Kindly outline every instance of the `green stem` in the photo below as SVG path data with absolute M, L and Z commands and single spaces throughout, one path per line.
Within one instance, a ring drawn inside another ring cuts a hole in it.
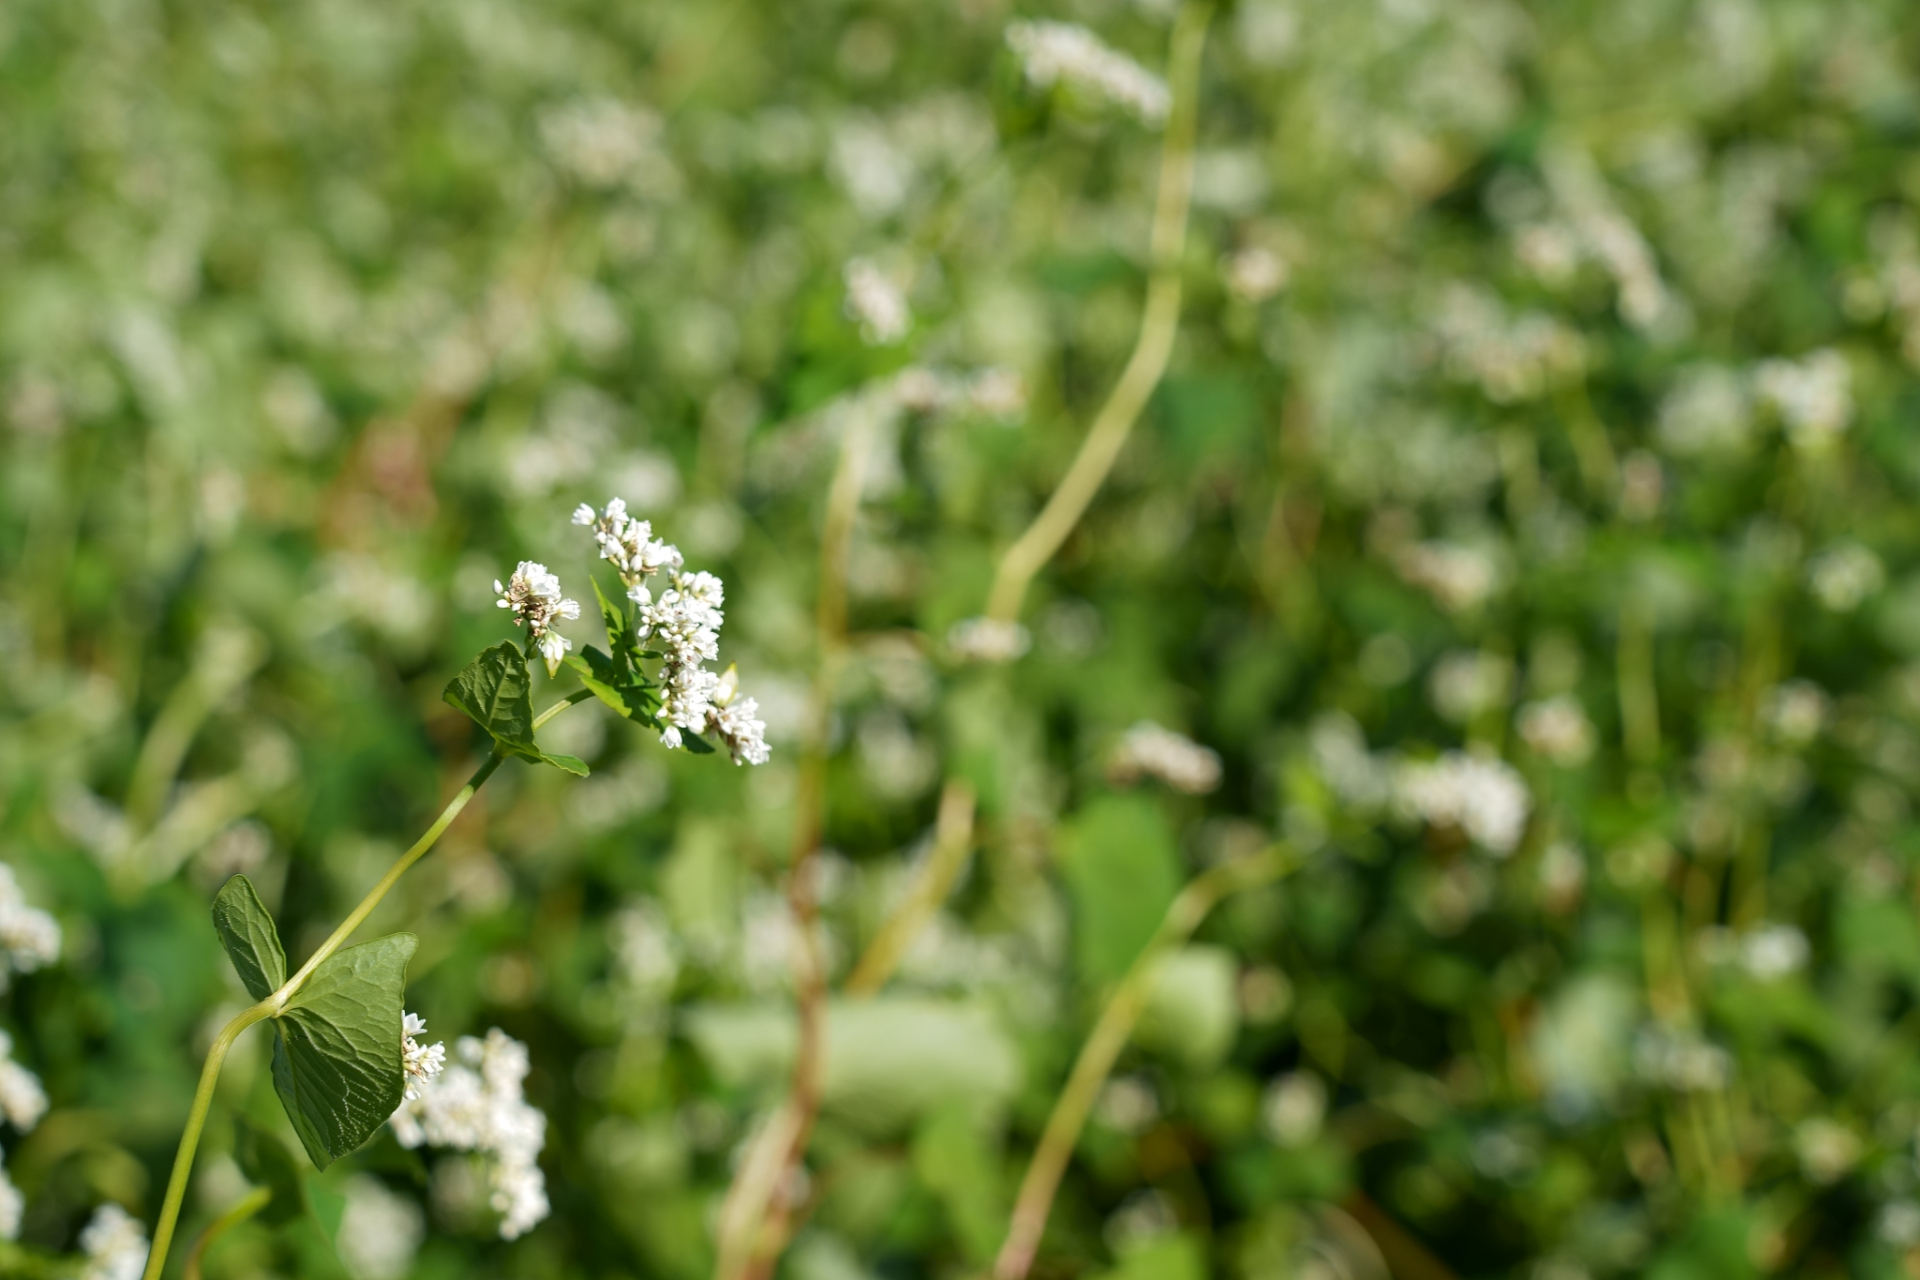
M 184 1263 L 181 1280 L 201 1280 L 202 1259 L 211 1244 L 227 1231 L 265 1208 L 272 1200 L 271 1189 L 262 1187 L 254 1189 L 206 1227 L 191 1247 Z
M 1108 398 L 1093 421 L 1074 460 L 1039 515 L 1002 557 L 989 595 L 988 618 L 1016 622 L 1028 585 L 1067 539 L 1106 478 L 1166 368 L 1179 325 L 1182 286 L 1180 269 L 1191 198 L 1202 47 L 1213 6 L 1206 0 L 1187 0 L 1176 19 L 1168 64 L 1172 106 L 1165 133 L 1150 246 L 1150 272 L 1141 325 L 1134 350 Z
M 143 1280 L 159 1280 L 176 1225 L 196 1150 L 224 1059 L 238 1036 L 251 1025 L 281 1012 L 318 966 L 331 956 L 372 912 L 407 870 L 429 851 L 506 758 L 496 748 L 415 844 L 399 857 L 380 880 L 310 958 L 289 980 L 270 996 L 239 1014 L 220 1031 L 209 1051 L 168 1184 Z M 538 716 L 535 728 L 590 694 L 581 689 Z
M 1281 848 L 1272 848 L 1213 868 L 1190 882 L 1173 901 L 1155 934 L 1137 958 L 1100 1015 L 1052 1111 L 1018 1193 L 1007 1237 L 993 1267 L 993 1280 L 1024 1280 L 1032 1265 L 1057 1189 L 1094 1103 L 1145 1006 L 1161 962 L 1173 950 L 1185 944 L 1202 920 L 1224 896 L 1280 878 L 1292 868 L 1292 858 Z
M 272 1016 L 279 996 L 277 992 L 240 1013 L 218 1033 L 209 1051 L 176 1156 L 154 1235 L 143 1280 L 159 1280 L 175 1228 L 199 1139 L 207 1117 L 220 1072 L 230 1048 L 241 1033 L 255 1023 Z

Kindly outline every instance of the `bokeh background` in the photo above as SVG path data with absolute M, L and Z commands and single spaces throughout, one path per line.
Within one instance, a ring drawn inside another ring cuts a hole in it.
M 568 512 L 618 493 L 728 587 L 723 653 L 763 705 L 775 758 L 759 770 L 669 752 L 588 702 L 547 731 L 592 777 L 508 765 L 374 922 L 420 934 L 408 999 L 440 1037 L 502 1028 L 530 1045 L 553 1217 L 517 1242 L 497 1240 L 471 1162 L 379 1140 L 314 1180 L 310 1220 L 237 1229 L 209 1258 L 209 1276 L 702 1278 L 732 1159 L 785 1080 L 791 924 L 780 893 L 810 681 L 821 522 L 837 440 L 853 419 L 878 423 L 850 557 L 851 654 L 833 688 L 822 894 L 828 951 L 843 975 L 926 854 L 944 779 L 978 791 L 977 848 L 959 887 L 882 997 L 846 1022 L 783 1276 L 813 1280 L 975 1275 L 991 1258 L 1036 1133 L 1101 1002 L 1181 883 L 1221 859 L 1283 839 L 1299 870 L 1223 905 L 1167 970 L 1075 1153 L 1035 1275 L 1152 1280 L 1920 1275 L 1920 936 L 1911 794 L 1920 777 L 1919 27 L 1899 0 L 1240 0 L 1215 14 L 1205 57 L 1183 320 L 1169 371 L 1104 490 L 1026 602 L 1031 651 L 1005 666 L 960 662 L 948 640 L 1065 467 L 1136 336 L 1160 134 L 1098 95 L 1029 85 L 1004 36 L 1017 17 L 1075 20 L 1160 74 L 1172 16 L 1167 4 L 489 0 L 13 0 L 0 8 L 0 857 L 64 932 L 59 962 L 12 978 L 0 1019 L 53 1105 L 32 1132 L 0 1132 L 31 1250 L 63 1255 L 99 1203 L 151 1220 L 206 1042 L 244 1001 L 206 918 L 226 874 L 252 875 L 302 956 L 438 810 L 480 751 L 439 690 L 476 650 L 508 634 L 488 587 L 520 558 L 543 560 L 588 599 L 589 548 Z M 229 1065 L 185 1223 L 189 1234 L 246 1189 L 230 1155 L 235 1114 L 280 1126 L 259 1035 Z M 1219 758 L 1168 781 L 1128 767 L 1127 729 L 1146 720 L 1191 737 Z M 900 291 L 905 326 L 848 310 L 863 272 Z

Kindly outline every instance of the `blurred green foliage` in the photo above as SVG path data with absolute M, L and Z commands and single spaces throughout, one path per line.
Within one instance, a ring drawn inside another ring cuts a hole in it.
M 1920 1275 L 1920 950 L 1911 791 L 1920 779 L 1920 399 L 1920 54 L 1910 7 L 1891 0 L 1243 0 L 1216 16 L 1206 59 L 1183 325 L 1171 369 L 1107 486 L 1027 602 L 1032 652 L 1007 667 L 960 662 L 949 628 L 980 613 L 996 557 L 1046 499 L 1136 336 L 1157 137 L 1091 95 L 1035 92 L 1005 47 L 1002 1 L 815 3 L 11 0 L 0 28 L 0 855 L 66 934 L 61 964 L 12 979 L 1 1017 L 53 1110 L 4 1142 L 31 1249 L 68 1252 L 93 1206 L 111 1199 L 151 1219 L 206 1043 L 247 998 L 223 960 L 206 908 L 229 872 L 253 876 L 298 961 L 437 811 L 481 750 L 441 687 L 504 628 L 488 585 L 521 558 L 544 560 L 579 597 L 590 562 L 569 510 L 617 493 L 728 585 L 727 655 L 765 708 L 775 761 L 754 771 L 666 752 L 589 701 L 542 731 L 592 778 L 509 764 L 370 924 L 419 933 L 407 1004 L 447 1038 L 497 1025 L 530 1044 L 553 1218 L 512 1244 L 498 1241 L 468 1157 L 407 1151 L 385 1135 L 310 1182 L 310 1214 L 238 1229 L 209 1256 L 208 1276 L 338 1276 L 342 1206 L 383 1192 L 425 1234 L 395 1276 L 703 1277 L 733 1156 L 784 1083 L 793 1048 L 784 865 L 814 642 L 818 531 L 837 439 L 860 414 L 879 422 L 851 554 L 852 653 L 833 691 L 822 901 L 837 976 L 876 932 L 927 849 L 941 778 L 966 777 L 981 799 L 975 860 L 884 996 L 837 1004 L 792 1280 L 972 1274 L 992 1260 L 1025 1162 L 1087 1028 L 1181 883 L 1217 860 L 1284 837 L 1302 869 L 1225 903 L 1163 973 L 1064 1182 L 1035 1275 L 1126 1279 Z M 235 1135 L 283 1125 L 257 1033 L 229 1065 L 189 1206 L 188 1235 L 245 1192 Z M 1218 751 L 1219 786 L 1191 795 L 1122 760 L 1145 719 Z M 1166 6 L 1079 0 L 1055 8 L 1154 69 L 1165 59 Z M 887 342 L 847 311 L 848 262 L 859 257 L 900 289 L 912 323 Z

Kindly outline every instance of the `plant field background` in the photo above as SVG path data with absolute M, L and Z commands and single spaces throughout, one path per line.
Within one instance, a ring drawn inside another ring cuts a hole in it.
M 433 816 L 482 752 L 439 691 L 476 650 L 509 634 L 489 586 L 524 557 L 587 597 L 590 548 L 568 513 L 616 494 L 727 584 L 727 652 L 766 716 L 774 760 L 754 770 L 668 751 L 588 701 L 545 731 L 591 778 L 509 764 L 372 922 L 419 933 L 408 998 L 439 1039 L 500 1028 L 529 1045 L 553 1216 L 517 1241 L 499 1241 L 472 1161 L 379 1139 L 311 1181 L 308 1219 L 238 1228 L 208 1256 L 207 1276 L 703 1278 L 732 1164 L 791 1070 L 793 925 L 781 891 L 815 676 L 822 528 L 841 439 L 862 432 L 862 490 L 847 557 L 848 639 L 830 682 L 823 848 L 814 879 L 834 979 L 843 980 L 928 855 L 944 786 L 977 796 L 971 859 L 880 995 L 834 1002 L 824 1108 L 794 1199 L 790 1280 L 978 1276 L 991 1264 L 1034 1144 L 1088 1029 L 1184 882 L 1277 840 L 1295 869 L 1225 901 L 1167 964 L 1074 1152 L 1033 1275 L 1061 1280 L 1892 1277 L 1920 1274 L 1920 884 L 1911 797 L 1920 777 L 1920 25 L 1894 0 L 1244 0 L 1213 13 L 1203 62 L 1181 321 L 1167 373 L 1089 511 L 1026 596 L 1016 661 L 965 660 L 998 561 L 1057 484 L 1138 335 L 1162 131 L 1094 91 L 1034 85 L 1006 38 L 1016 20 L 1069 19 L 1163 75 L 1173 8 L 1159 0 L 935 3 L 14 0 L 0 9 L 0 859 L 63 930 L 59 962 L 10 976 L 0 1021 L 52 1104 L 32 1131 L 0 1130 L 29 1275 L 108 1201 L 151 1223 L 206 1043 L 246 1001 L 206 916 L 227 874 L 251 875 L 301 958 Z M 284 1130 L 261 1035 L 241 1043 L 221 1087 L 182 1238 L 243 1194 L 234 1117 Z M 1149 720 L 1211 750 L 1157 777 L 1128 731 Z M 877 278 L 905 316 L 848 305 Z

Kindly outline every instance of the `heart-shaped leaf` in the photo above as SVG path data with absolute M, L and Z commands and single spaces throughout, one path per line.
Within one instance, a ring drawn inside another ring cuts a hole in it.
M 318 1169 L 360 1147 L 403 1101 L 404 1079 L 401 1055 L 405 967 L 418 941 L 412 934 L 399 933 L 340 951 L 319 966 L 274 1022 L 278 1033 L 272 1067 L 275 1088 L 310 1158 Z
M 445 701 L 464 712 L 513 754 L 538 759 L 538 750 L 534 745 L 531 682 L 524 653 L 513 642 L 502 642 L 483 651 L 449 683 L 442 695 Z
M 266 1225 L 281 1225 L 304 1215 L 307 1205 L 303 1174 L 293 1156 L 276 1136 L 244 1116 L 236 1120 L 235 1157 L 242 1171 L 249 1180 L 270 1190 L 271 1198 L 257 1216 Z
M 212 909 L 213 923 L 224 947 L 248 992 L 257 1000 L 266 998 L 286 982 L 286 960 L 275 922 L 246 876 L 236 874 L 228 879 L 216 897 Z
M 551 764 L 577 776 L 588 776 L 588 766 L 576 757 L 546 753 L 534 743 L 531 686 L 527 655 L 511 642 L 503 642 L 484 651 L 445 688 L 443 698 L 485 728 L 502 751 L 530 762 Z

